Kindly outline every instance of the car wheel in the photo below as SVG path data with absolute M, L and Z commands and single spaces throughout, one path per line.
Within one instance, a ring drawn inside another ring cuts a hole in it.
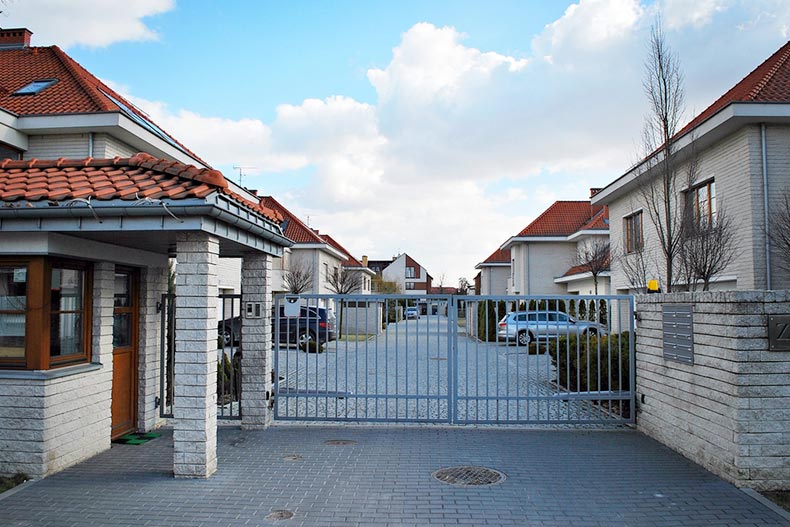
M 519 331 L 517 338 L 517 343 L 523 346 L 527 346 L 531 343 L 533 339 L 531 334 L 527 331 Z
M 232 333 L 230 329 L 229 328 L 225 328 L 222 333 L 222 335 L 223 345 L 227 347 L 231 345 L 232 343 Z
M 598 333 L 596 328 L 589 328 L 583 333 L 586 335 L 597 336 L 597 332 Z
M 303 330 L 299 332 L 297 338 L 297 342 L 299 349 L 309 352 L 312 351 L 320 351 L 320 347 L 312 331 L 307 330 Z

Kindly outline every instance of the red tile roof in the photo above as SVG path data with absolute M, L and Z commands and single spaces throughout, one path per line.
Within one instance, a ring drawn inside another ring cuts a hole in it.
M 562 277 L 573 276 L 571 275 L 581 274 L 589 271 L 585 265 L 576 265 L 567 270 Z M 605 271 L 609 270 L 608 263 Z
M 323 244 L 327 243 L 324 239 L 292 213 L 274 198 L 271 196 L 266 196 L 261 199 L 262 205 L 280 213 L 284 219 L 283 221 L 284 233 L 287 238 L 298 244 Z
M 94 113 L 115 112 L 124 113 L 121 107 L 111 100 L 105 93 L 125 105 L 140 118 L 153 124 L 161 130 L 150 118 L 132 104 L 93 75 L 56 46 L 49 47 L 32 47 L 9 49 L 0 49 L 0 107 L 15 114 L 31 116 L 37 115 L 87 114 Z M 34 80 L 57 79 L 56 83 L 36 94 L 28 95 L 12 95 L 16 91 Z M 163 130 L 161 131 L 191 156 L 206 166 L 210 166 Z
M 509 249 L 498 249 L 488 257 L 488 258 L 484 260 L 483 264 L 493 264 L 502 263 L 511 264 L 511 255 Z
M 439 294 L 448 295 L 446 294 L 454 295 L 458 295 L 458 288 L 450 286 L 444 286 L 438 287 L 431 287 L 429 293 L 433 295 L 441 295 Z
M 790 42 L 788 42 L 696 117 L 689 122 L 675 137 L 680 137 L 711 117 L 729 104 L 737 102 L 772 103 L 790 103 Z
M 345 255 L 346 257 L 342 265 L 346 267 L 352 267 L 363 268 L 365 267 L 360 261 L 355 258 L 341 245 L 333 238 L 329 234 L 320 235 L 327 243 Z
M 568 236 L 579 230 L 601 211 L 601 205 L 591 206 L 590 201 L 557 201 L 520 232 L 517 237 L 541 237 Z
M 603 206 L 603 208 L 589 220 L 586 224 L 582 226 L 579 230 L 609 230 L 608 206 Z
M 6 202 L 25 201 L 61 201 L 79 198 L 101 200 L 120 199 L 130 201 L 144 198 L 177 200 L 191 198 L 203 198 L 214 192 L 221 192 L 272 221 L 278 222 L 283 218 L 277 212 L 259 204 L 251 202 L 230 190 L 224 176 L 217 170 L 196 167 L 169 160 L 158 159 L 143 152 L 129 158 L 100 159 L 16 160 L 5 159 L 0 161 L 0 201 Z

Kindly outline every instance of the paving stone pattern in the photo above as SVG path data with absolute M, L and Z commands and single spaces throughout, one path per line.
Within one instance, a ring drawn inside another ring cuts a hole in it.
M 87 461 L 26 487 L 0 501 L 0 526 L 169 526 L 402 526 L 493 525 L 512 526 L 786 526 L 786 521 L 746 494 L 656 442 L 634 431 L 580 431 L 483 429 L 432 427 L 381 427 L 279 425 L 267 430 L 246 431 L 222 427 L 219 431 L 219 470 L 208 480 L 173 479 L 172 437 L 168 434 L 140 446 L 119 445 Z M 501 484 L 484 487 L 457 487 L 434 480 L 431 475 L 436 469 L 460 465 L 484 466 L 498 470 L 507 476 Z M 265 520 L 273 511 L 292 511 L 292 519 Z M 327 440 L 350 439 L 357 444 L 327 445 Z

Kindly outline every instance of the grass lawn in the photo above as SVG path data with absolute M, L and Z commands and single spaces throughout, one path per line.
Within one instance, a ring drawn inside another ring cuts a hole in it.
M 767 491 L 760 493 L 769 499 L 786 510 L 790 511 L 790 490 L 788 491 Z
M 24 482 L 28 479 L 25 475 L 20 473 L 12 477 L 0 477 L 0 493 L 10 489 Z

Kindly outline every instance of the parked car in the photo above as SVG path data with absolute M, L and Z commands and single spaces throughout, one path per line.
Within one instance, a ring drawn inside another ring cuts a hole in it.
M 520 311 L 518 312 L 510 312 L 501 319 L 498 325 L 498 338 L 507 341 L 514 341 L 521 345 L 527 345 L 538 339 L 546 339 L 552 337 L 575 335 L 606 335 L 606 329 L 603 325 L 590 321 L 577 321 L 566 313 L 558 312 L 534 311 Z
M 284 307 L 280 306 L 279 331 L 274 331 L 275 317 L 272 318 L 272 333 L 279 335 L 279 343 L 295 344 L 302 350 L 311 350 L 314 346 L 318 351 L 324 343 L 336 340 L 336 319 L 331 309 L 311 306 L 301 306 L 299 317 L 286 317 Z M 218 330 L 224 346 L 234 345 L 240 342 L 242 318 L 238 316 L 218 322 Z M 248 319 L 246 323 L 255 323 L 257 319 Z
M 420 315 L 418 307 L 414 306 L 410 306 L 412 307 L 406 307 L 404 313 L 405 319 L 419 319 Z

